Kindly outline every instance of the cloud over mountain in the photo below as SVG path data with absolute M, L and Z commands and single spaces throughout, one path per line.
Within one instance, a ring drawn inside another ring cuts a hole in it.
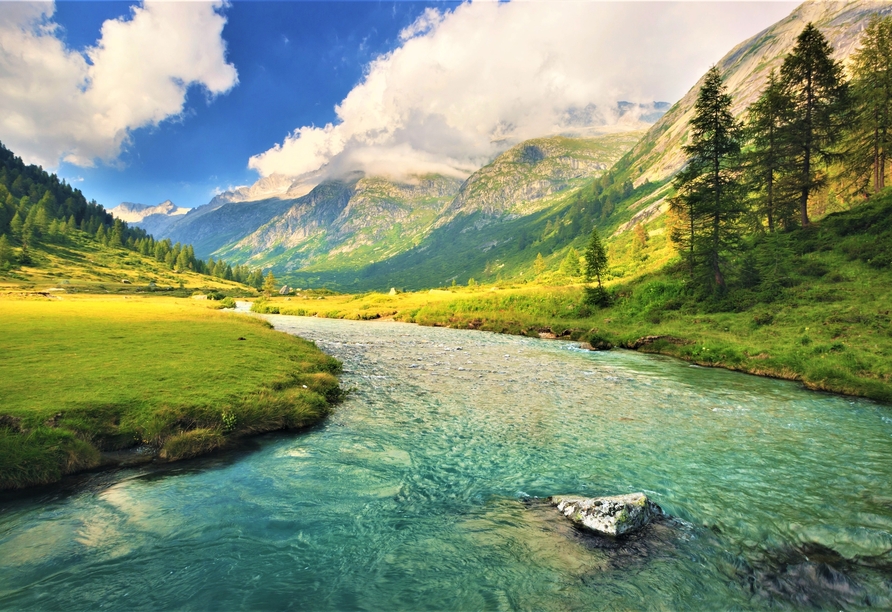
M 82 52 L 67 48 L 53 19 L 53 3 L 5 3 L 0 14 L 0 136 L 5 144 L 32 162 L 54 167 L 61 159 L 84 167 L 98 160 L 114 162 L 134 129 L 157 124 L 182 112 L 188 89 L 199 84 L 211 97 L 227 92 L 238 82 L 237 69 L 226 61 L 226 46 L 221 35 L 226 20 L 220 11 L 225 4 L 220 0 L 213 2 L 169 2 L 149 0 L 131 9 L 129 17 L 104 22 L 98 43 Z
M 322 127 L 302 126 L 287 135 L 282 143 L 251 158 L 248 165 L 265 177 L 275 173 L 296 176 L 323 169 L 328 175 L 358 169 L 379 173 L 382 168 L 391 174 L 430 172 L 463 176 L 502 149 L 527 138 L 591 126 L 635 122 L 635 113 L 620 114 L 617 101 L 675 100 L 728 48 L 728 42 L 743 39 L 790 10 L 790 4 L 716 3 L 561 2 L 559 7 L 550 2 L 464 3 L 450 11 L 428 9 L 400 35 L 401 46 L 370 63 L 364 78 L 335 108 L 337 121 Z M 757 9 L 766 14 L 754 18 Z

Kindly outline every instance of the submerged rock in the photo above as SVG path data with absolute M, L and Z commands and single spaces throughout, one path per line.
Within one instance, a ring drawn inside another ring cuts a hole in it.
M 550 502 L 569 519 L 578 525 L 603 535 L 620 536 L 635 532 L 646 526 L 655 518 L 663 515 L 662 509 L 656 504 L 652 502 L 642 493 L 634 493 L 625 495 L 591 498 L 577 496 L 561 495 L 549 498 Z

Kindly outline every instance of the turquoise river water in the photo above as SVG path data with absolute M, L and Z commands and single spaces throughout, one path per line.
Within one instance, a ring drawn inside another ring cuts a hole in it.
M 793 383 L 759 378 L 626 351 L 588 352 L 568 343 L 402 324 L 269 316 L 278 329 L 308 337 L 344 362 L 343 385 L 354 390 L 323 425 L 298 435 L 265 435 L 241 451 L 166 467 L 145 467 L 88 475 L 64 486 L 0 500 L 0 609 L 93 610 L 635 610 L 892 609 L 892 407 L 805 390 Z M 564 493 L 604 495 L 644 491 L 673 517 L 626 541 L 601 540 L 577 531 L 538 498 Z

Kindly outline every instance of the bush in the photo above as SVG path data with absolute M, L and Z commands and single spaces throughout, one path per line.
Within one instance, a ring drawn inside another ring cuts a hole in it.
M 600 307 L 605 307 L 610 305 L 611 301 L 611 296 L 603 287 L 600 286 L 596 287 L 585 287 L 584 292 L 584 297 L 583 302 L 589 306 Z

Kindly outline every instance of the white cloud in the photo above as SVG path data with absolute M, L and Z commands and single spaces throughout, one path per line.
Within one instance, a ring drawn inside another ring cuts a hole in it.
M 324 168 L 328 174 L 357 169 L 377 171 L 386 166 L 391 174 L 435 171 L 464 174 L 516 141 L 566 130 L 588 115 L 594 124 L 618 122 L 615 104 L 622 99 L 642 102 L 678 100 L 708 68 L 735 45 L 790 12 L 795 3 L 569 2 L 464 3 L 451 11 L 428 9 L 400 34 L 401 46 L 369 64 L 366 76 L 336 108 L 336 121 L 323 127 L 303 126 L 286 136 L 282 143 L 249 159 L 249 166 L 265 177 L 275 173 L 297 176 Z
M 221 35 L 226 19 L 220 12 L 224 2 L 168 2 L 149 0 L 132 8 L 129 17 L 104 22 L 97 45 L 81 52 L 66 48 L 52 19 L 53 3 L 4 3 L 0 15 L 0 140 L 27 161 L 54 167 L 61 159 L 82 166 L 92 165 L 95 160 L 114 161 L 134 129 L 157 124 L 182 112 L 189 86 L 202 85 L 210 96 L 226 93 L 238 82 L 236 68 L 225 60 L 226 47 Z

